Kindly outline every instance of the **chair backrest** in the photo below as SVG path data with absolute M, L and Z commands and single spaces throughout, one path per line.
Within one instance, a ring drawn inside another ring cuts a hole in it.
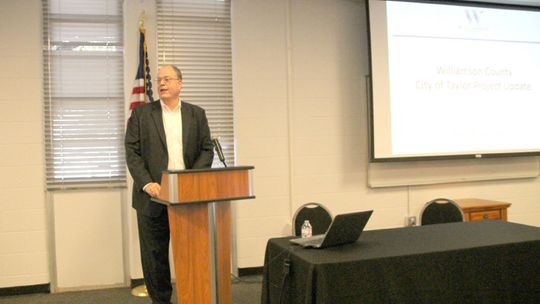
M 293 235 L 297 236 L 301 236 L 301 226 L 305 220 L 309 220 L 312 227 L 312 234 L 315 235 L 320 234 L 324 234 L 328 228 L 332 221 L 332 216 L 329 210 L 323 205 L 319 203 L 314 202 L 310 202 L 299 207 L 293 216 L 292 224 L 293 231 Z
M 426 203 L 421 213 L 421 225 L 426 225 L 443 223 L 460 222 L 464 221 L 464 215 L 462 209 L 453 201 L 449 199 L 443 198 L 437 198 Z

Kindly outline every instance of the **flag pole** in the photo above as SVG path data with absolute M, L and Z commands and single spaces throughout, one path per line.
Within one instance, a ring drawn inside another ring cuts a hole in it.
M 136 286 L 131 289 L 131 293 L 133 296 L 140 297 L 148 297 L 148 292 L 145 284 L 141 284 L 141 285 Z M 142 10 L 139 16 L 139 32 L 141 32 L 145 33 L 144 23 L 145 19 L 145 10 Z M 146 50 L 146 44 L 145 47 L 145 52 Z M 146 89 L 145 91 L 145 96 L 146 94 Z M 146 84 L 146 80 L 145 78 L 145 82 Z
M 139 16 L 139 28 L 145 29 L 144 28 L 145 14 L 145 10 L 142 10 Z

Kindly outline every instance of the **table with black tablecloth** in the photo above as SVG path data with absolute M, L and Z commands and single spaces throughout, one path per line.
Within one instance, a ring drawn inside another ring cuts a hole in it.
M 262 304 L 293 303 L 326 303 L 330 304 L 367 303 L 540 303 L 540 228 L 531 226 L 499 221 L 477 221 L 391 229 L 364 231 L 357 243 L 325 249 L 305 249 L 289 243 L 290 237 L 269 239 L 266 250 L 263 281 Z

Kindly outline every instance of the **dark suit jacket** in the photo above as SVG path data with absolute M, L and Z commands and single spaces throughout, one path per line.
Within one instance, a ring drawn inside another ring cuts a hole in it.
M 126 160 L 128 168 L 134 180 L 132 204 L 133 208 L 145 215 L 154 217 L 159 215 L 165 206 L 150 200 L 150 196 L 142 188 L 150 182 L 161 183 L 162 172 L 167 169 L 168 161 L 168 155 L 160 100 L 134 108 L 128 121 L 125 139 Z M 214 153 L 208 124 L 205 112 L 202 108 L 188 103 L 181 102 L 183 155 L 186 169 L 206 168 L 211 167 Z

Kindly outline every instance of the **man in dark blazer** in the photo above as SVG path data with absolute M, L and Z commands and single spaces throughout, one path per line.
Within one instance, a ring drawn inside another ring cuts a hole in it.
M 167 210 L 166 206 L 152 201 L 151 197 L 157 197 L 161 189 L 160 185 L 162 172 L 167 169 L 174 170 L 205 168 L 211 167 L 214 152 L 205 111 L 199 107 L 180 100 L 180 93 L 183 84 L 181 71 L 175 66 L 167 65 L 160 68 L 157 79 L 160 100 L 134 108 L 127 124 L 125 143 L 127 165 L 134 181 L 133 186 L 132 206 L 136 209 L 137 215 L 143 272 L 146 286 L 153 303 L 170 303 L 172 292 L 171 277 L 169 265 L 169 242 L 170 236 Z

